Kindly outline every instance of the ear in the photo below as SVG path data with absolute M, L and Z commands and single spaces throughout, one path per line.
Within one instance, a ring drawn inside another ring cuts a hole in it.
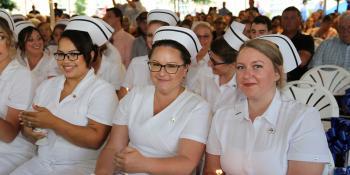
M 281 73 L 283 73 L 283 69 L 282 66 L 278 66 L 278 67 L 275 71 L 275 80 L 276 82 L 280 80 L 282 77 L 281 78 Z

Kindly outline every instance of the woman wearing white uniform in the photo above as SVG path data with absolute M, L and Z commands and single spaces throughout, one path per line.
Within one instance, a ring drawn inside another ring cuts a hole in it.
M 211 106 L 212 111 L 215 112 L 218 108 L 229 104 L 233 104 L 235 100 L 236 83 L 235 68 L 235 64 L 237 54 L 240 46 L 245 41 L 249 39 L 244 36 L 243 32 L 244 28 L 244 25 L 237 22 L 233 22 L 230 28 L 226 31 L 224 36 L 216 39 L 211 44 L 209 53 L 210 59 L 208 63 L 209 67 L 211 68 L 214 75 L 210 75 L 203 68 L 198 72 L 198 77 L 194 83 L 193 87 L 193 91 L 197 93 L 207 100 Z
M 297 52 L 288 38 L 280 35 L 273 36 L 283 43 L 276 44 L 266 40 L 272 37 L 267 35 L 265 39 L 257 39 L 251 40 L 242 45 L 237 58 L 236 65 L 236 74 L 238 87 L 241 92 L 238 96 L 236 103 L 234 105 L 225 107 L 218 110 L 213 119 L 206 150 L 206 159 L 205 174 L 215 174 L 216 170 L 221 169 L 227 174 L 266 175 L 318 175 L 322 174 L 324 164 L 330 161 L 329 158 L 327 142 L 320 119 L 320 113 L 315 109 L 307 106 L 285 96 L 280 90 L 285 80 L 285 74 L 282 72 L 288 61 L 294 62 L 294 58 L 298 57 Z M 289 56 L 283 55 L 282 59 L 282 54 L 290 53 Z M 282 48 L 289 48 L 286 50 L 278 50 Z
M 109 140 L 100 155 L 95 173 L 99 175 L 106 174 L 111 174 L 115 171 L 122 171 L 131 174 L 190 174 L 194 169 L 198 163 L 204 150 L 209 124 L 209 106 L 201 97 L 190 92 L 182 86 L 183 82 L 188 70 L 189 64 L 194 60 L 198 50 L 196 46 L 199 42 L 195 35 L 191 30 L 179 27 L 165 26 L 158 29 L 155 33 L 153 46 L 150 54 L 149 67 L 152 81 L 155 86 L 137 87 L 133 88 L 122 100 L 118 108 L 115 116 L 113 128 Z
M 149 72 L 147 64 L 149 60 L 148 54 L 143 56 L 133 58 L 127 70 L 124 82 L 122 86 L 126 89 L 131 89 L 136 86 L 142 86 L 151 85 L 152 83 L 148 72 Z M 159 27 L 164 26 L 174 26 L 178 23 L 179 19 L 177 15 L 173 11 L 161 9 L 154 9 L 149 12 L 147 18 L 147 24 L 148 22 L 147 31 L 146 42 L 149 48 L 152 48 L 153 39 L 154 33 Z
M 13 34 L 7 23 L 3 18 L 0 18 L 0 92 L 0 175 L 8 175 L 14 169 L 29 159 L 34 155 L 34 146 L 30 143 L 26 141 L 20 133 L 20 123 L 18 115 L 22 111 L 28 109 L 31 103 L 33 94 L 31 75 L 30 72 L 24 66 L 20 65 L 14 57 L 16 52 Z
M 21 64 L 27 67 L 32 73 L 37 82 L 35 86 L 36 87 L 43 81 L 51 77 L 59 75 L 60 73 L 58 69 L 57 64 L 53 57 L 53 55 L 48 52 L 44 52 L 44 41 L 38 30 L 31 22 L 25 21 L 22 21 L 15 23 L 15 30 L 17 37 L 18 53 L 17 58 Z
M 112 117 L 117 106 L 117 100 L 114 89 L 110 84 L 95 75 L 91 65 L 95 58 L 96 48 L 98 43 L 93 43 L 91 39 L 91 34 L 100 32 L 95 30 L 94 23 L 83 27 L 91 29 L 89 32 L 70 30 L 70 25 L 74 25 L 74 23 L 69 23 L 59 42 L 58 49 L 55 55 L 58 64 L 64 75 L 49 79 L 41 84 L 37 90 L 34 99 L 34 112 L 22 112 L 21 117 L 22 123 L 25 127 L 25 132 L 28 137 L 32 139 L 39 139 L 45 136 L 43 132 L 37 133 L 32 128 L 42 128 L 47 129 L 47 142 L 38 146 L 38 154 L 11 173 L 11 175 L 45 175 L 50 174 L 81 175 L 85 175 L 93 172 L 100 149 L 108 135 L 111 128 Z
M 121 87 L 122 83 L 124 80 L 126 70 L 125 69 L 124 64 L 122 64 L 122 62 L 121 57 L 119 52 L 109 41 L 110 37 L 111 37 L 114 30 L 109 24 L 102 20 L 98 20 L 104 25 L 100 26 L 101 34 L 105 34 L 98 37 L 99 38 L 104 38 L 104 42 L 101 42 L 102 45 L 99 46 L 98 56 L 96 61 L 94 62 L 93 67 L 97 76 L 105 80 L 111 84 L 112 84 L 116 91 L 118 97 L 120 99 L 128 92 L 122 91 Z M 77 25 L 78 29 L 81 27 Z M 95 34 L 93 38 L 97 37 L 96 36 Z

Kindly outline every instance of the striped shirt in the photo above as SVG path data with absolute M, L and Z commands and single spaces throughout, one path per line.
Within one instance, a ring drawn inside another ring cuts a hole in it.
M 344 68 L 349 71 L 350 71 L 350 45 L 345 44 L 344 42 L 339 39 L 339 37 L 335 37 L 330 39 L 326 40 L 320 44 L 320 45 L 317 49 L 309 66 L 312 67 L 320 65 L 337 65 Z

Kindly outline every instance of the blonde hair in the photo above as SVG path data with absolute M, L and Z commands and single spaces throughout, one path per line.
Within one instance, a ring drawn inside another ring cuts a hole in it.
M 286 78 L 285 74 L 283 70 L 283 58 L 281 53 L 277 45 L 269 41 L 261 39 L 253 39 L 246 42 L 240 47 L 240 51 L 245 48 L 252 48 L 258 51 L 270 59 L 276 72 L 280 75 L 280 79 L 276 82 L 276 84 L 279 89 L 283 88 L 286 82 Z
M 193 23 L 192 26 L 191 30 L 193 31 L 197 30 L 197 28 L 201 27 L 206 28 L 210 30 L 210 32 L 213 32 L 214 29 L 213 28 L 208 22 L 201 21 L 197 21 Z
M 13 33 L 9 27 L 8 23 L 4 20 L 0 20 L 0 31 L 4 32 L 7 38 L 6 39 L 6 45 L 9 49 L 8 48 L 9 54 L 10 59 L 13 59 L 16 53 L 15 41 L 14 38 Z

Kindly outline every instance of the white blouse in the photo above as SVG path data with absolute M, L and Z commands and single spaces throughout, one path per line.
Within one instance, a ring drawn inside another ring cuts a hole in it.
M 249 117 L 247 99 L 242 94 L 235 105 L 222 108 L 217 111 L 213 119 L 207 145 L 207 152 L 213 155 L 219 155 L 222 169 L 226 174 L 249 175 L 282 175 L 287 173 L 288 165 L 288 160 L 326 163 L 330 161 L 329 158 L 327 141 L 322 126 L 319 113 L 316 109 L 312 108 L 288 98 L 277 90 L 273 100 L 267 110 L 252 122 Z

